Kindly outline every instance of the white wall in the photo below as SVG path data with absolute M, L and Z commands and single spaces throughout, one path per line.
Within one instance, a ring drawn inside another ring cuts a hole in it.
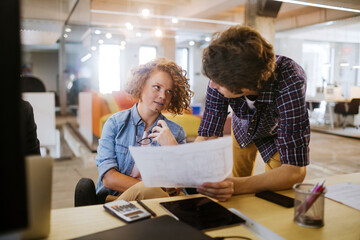
M 57 87 L 58 61 L 58 51 L 52 52 L 27 52 L 23 53 L 23 62 L 32 66 L 32 75 L 42 80 L 45 85 L 47 91 L 57 91 Z
M 281 55 L 288 57 L 292 59 L 296 62 L 301 65 L 302 63 L 302 48 L 303 40 L 301 39 L 280 38 L 276 38 L 275 43 L 274 49 L 276 54 Z
M 194 96 L 192 102 L 193 103 L 201 103 L 202 105 L 202 112 L 204 109 L 205 102 L 206 96 L 206 91 L 209 79 L 202 75 L 201 71 L 202 67 L 202 55 L 203 49 L 201 46 L 195 45 L 194 47 L 190 48 L 190 76 L 192 84 L 192 88 L 194 92 Z

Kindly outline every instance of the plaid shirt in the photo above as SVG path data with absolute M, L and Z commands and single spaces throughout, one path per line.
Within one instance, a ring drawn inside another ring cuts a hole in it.
M 235 137 L 240 147 L 243 148 L 252 142 L 256 145 L 264 161 L 268 162 L 275 152 L 279 152 L 282 163 L 300 166 L 304 166 L 309 164 L 309 152 L 310 128 L 305 99 L 306 85 L 306 75 L 303 69 L 295 61 L 283 56 L 276 56 L 276 78 L 260 91 L 255 103 L 256 110 L 250 110 L 244 97 L 234 98 L 226 98 L 216 90 L 208 86 L 207 93 L 205 110 L 201 124 L 198 131 L 199 136 L 217 136 L 221 137 L 228 112 L 228 106 L 230 105 L 233 111 L 232 118 L 232 125 Z

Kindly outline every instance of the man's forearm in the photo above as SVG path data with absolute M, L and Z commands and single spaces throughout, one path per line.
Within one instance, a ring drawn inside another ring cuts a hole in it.
M 195 140 L 193 141 L 196 142 L 197 142 L 209 140 L 219 138 L 217 136 L 205 137 L 201 136 L 197 136 Z
M 234 183 L 234 194 L 238 194 L 253 193 L 268 190 L 272 190 L 272 191 L 288 189 L 292 187 L 295 183 L 302 182 L 305 177 L 306 173 L 306 167 L 301 167 L 284 164 L 281 167 L 273 169 L 264 173 L 257 175 L 246 177 L 236 177 L 230 178 Z

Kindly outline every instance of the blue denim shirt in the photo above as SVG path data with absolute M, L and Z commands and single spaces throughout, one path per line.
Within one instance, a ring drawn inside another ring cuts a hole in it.
M 128 147 L 137 145 L 136 143 L 136 139 L 141 139 L 145 128 L 145 124 L 141 118 L 137 110 L 137 103 L 132 108 L 116 113 L 109 118 L 104 125 L 101 137 L 98 147 L 97 152 L 98 153 L 95 160 L 98 168 L 99 174 L 97 185 L 97 193 L 103 188 L 102 178 L 107 171 L 113 168 L 117 170 L 121 173 L 129 176 L 130 175 L 135 163 L 131 155 Z M 184 129 L 176 123 L 167 119 L 162 114 L 161 113 L 151 128 L 149 132 L 151 132 L 152 128 L 156 126 L 158 120 L 164 120 L 178 143 L 183 145 L 186 141 L 186 135 Z M 110 195 L 116 195 L 118 192 L 108 189 L 107 189 Z M 150 144 L 153 146 L 160 146 L 160 144 L 154 141 Z

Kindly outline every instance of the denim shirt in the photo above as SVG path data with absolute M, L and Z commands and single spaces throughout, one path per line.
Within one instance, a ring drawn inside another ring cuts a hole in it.
M 137 146 L 136 139 L 140 140 L 142 138 L 145 127 L 145 123 L 141 118 L 137 110 L 137 103 L 132 108 L 116 113 L 109 118 L 104 125 L 101 137 L 98 147 L 97 152 L 98 153 L 95 160 L 98 168 L 99 174 L 97 185 L 97 193 L 104 187 L 102 181 L 104 174 L 109 170 L 113 168 L 123 174 L 130 176 L 130 175 L 135 163 L 129 151 L 129 146 Z M 158 118 L 150 129 L 149 133 L 157 124 L 158 120 L 165 120 L 166 123 L 174 137 L 179 144 L 184 144 L 186 141 L 186 135 L 184 129 L 176 123 L 167 119 L 161 114 L 159 114 Z M 118 193 L 113 190 L 107 189 L 110 195 L 115 195 Z M 156 141 L 152 141 L 151 146 L 161 146 Z

